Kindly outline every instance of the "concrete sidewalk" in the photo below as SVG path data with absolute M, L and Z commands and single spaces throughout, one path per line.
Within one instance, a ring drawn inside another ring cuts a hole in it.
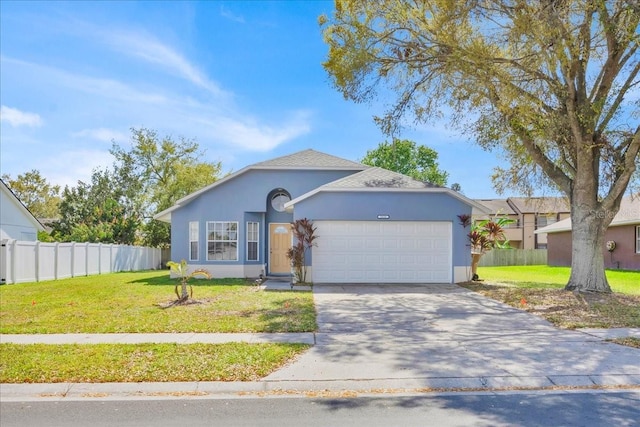
M 42 344 L 129 344 L 152 343 L 173 343 L 184 344 L 201 343 L 216 344 L 233 342 L 256 343 L 294 343 L 315 344 L 315 333 L 309 333 L 112 333 L 110 334 L 37 334 L 33 335 L 11 334 L 0 334 L 0 343 L 29 344 L 37 343 Z
M 409 286 L 395 285 L 361 286 L 317 286 L 313 288 L 319 329 L 315 334 L 122 334 L 40 336 L 0 335 L 0 342 L 33 342 L 37 339 L 53 343 L 61 340 L 87 343 L 96 342 L 228 342 L 233 339 L 248 342 L 303 342 L 316 345 L 289 365 L 256 382 L 134 383 L 112 384 L 0 384 L 0 400 L 5 401 L 52 399 L 121 399 L 285 395 L 329 395 L 374 394 L 383 392 L 404 393 L 439 391 L 483 391 L 573 388 L 640 388 L 640 350 L 603 341 L 608 338 L 624 336 L 640 337 L 639 329 L 619 329 L 609 330 L 589 329 L 574 331 L 558 330 L 543 319 L 454 285 Z

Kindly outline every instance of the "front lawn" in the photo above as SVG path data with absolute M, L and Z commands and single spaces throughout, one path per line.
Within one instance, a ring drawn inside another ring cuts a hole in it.
M 541 288 L 547 288 L 552 287 L 559 288 L 563 288 L 568 281 L 570 274 L 570 267 L 552 267 L 541 265 L 535 265 L 533 266 L 514 266 L 492 267 L 478 267 L 478 274 L 485 282 L 517 283 L 520 287 Z M 634 295 L 640 295 L 640 271 L 607 270 L 606 275 L 612 290 L 616 292 Z
M 314 331 L 316 327 L 312 292 L 265 292 L 241 279 L 193 280 L 193 297 L 202 303 L 164 309 L 158 306 L 175 299 L 174 288 L 177 280 L 170 279 L 167 271 L 148 271 L 107 274 L 45 282 L 4 285 L 0 287 L 0 333 L 10 334 L 53 333 L 148 333 L 171 332 L 303 332 Z
M 567 328 L 585 328 L 640 327 L 640 272 L 610 270 L 606 272 L 610 285 L 614 292 L 610 294 L 580 294 L 562 290 L 569 278 L 570 268 L 539 266 L 509 266 L 507 267 L 482 267 L 477 270 L 483 282 L 469 282 L 461 285 L 467 288 L 510 305 L 543 317 L 558 327 Z
M 261 344 L 230 343 L 226 344 L 144 344 L 52 345 L 38 344 L 28 345 L 0 344 L 0 383 L 55 383 L 62 382 L 85 383 L 118 382 L 171 382 L 194 381 L 253 381 L 262 378 L 287 363 L 309 347 L 302 344 Z

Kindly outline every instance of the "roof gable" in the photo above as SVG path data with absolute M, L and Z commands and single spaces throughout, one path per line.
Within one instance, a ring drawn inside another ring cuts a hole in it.
M 359 163 L 344 159 L 311 149 L 307 149 L 296 153 L 257 163 L 248 166 L 190 194 L 180 199 L 171 207 L 154 215 L 154 219 L 167 222 L 171 221 L 171 212 L 186 205 L 200 195 L 209 191 L 251 170 L 352 170 L 356 172 L 370 167 Z
M 24 217 L 28 219 L 38 231 L 45 231 L 44 226 L 40 222 L 5 183 L 4 180 L 0 179 L 0 186 L 6 198 L 12 202 L 24 216 Z
M 383 192 L 388 191 L 405 192 L 445 193 L 460 200 L 466 204 L 487 214 L 488 209 L 483 205 L 458 193 L 446 187 L 441 187 L 428 183 L 417 180 L 402 174 L 377 167 L 371 167 L 360 172 L 326 184 L 315 189 L 289 202 L 284 206 L 288 209 L 292 209 L 294 205 L 321 192 L 343 192 L 352 191 Z

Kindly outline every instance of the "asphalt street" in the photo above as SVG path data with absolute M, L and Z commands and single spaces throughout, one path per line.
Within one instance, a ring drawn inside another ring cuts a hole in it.
M 149 399 L 131 400 L 9 402 L 0 404 L 1 422 L 2 427 L 48 426 L 52 427 L 151 426 L 157 427 L 178 426 L 276 426 L 280 427 L 295 426 L 367 426 L 477 426 L 613 426 L 620 427 L 640 425 L 640 391 L 606 391 L 600 390 L 591 392 L 457 393 L 434 395 L 373 396 L 341 398 L 276 397 L 272 398 L 196 399 L 153 400 Z

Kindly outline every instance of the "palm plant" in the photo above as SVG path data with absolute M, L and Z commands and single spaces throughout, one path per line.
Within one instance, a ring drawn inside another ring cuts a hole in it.
M 199 269 L 189 273 L 187 263 L 184 259 L 179 263 L 172 261 L 167 262 L 167 265 L 172 273 L 176 274 L 179 278 L 179 282 L 174 289 L 178 299 L 174 304 L 181 304 L 187 301 L 188 299 L 193 297 L 193 287 L 188 283 L 191 278 L 200 277 L 211 279 L 211 276 L 209 272 L 203 269 Z M 178 287 L 180 286 L 180 293 Z
M 472 260 L 471 264 L 472 280 L 479 280 L 477 269 L 480 259 L 485 253 L 493 249 L 507 249 L 511 248 L 508 240 L 505 235 L 504 228 L 516 221 L 509 218 L 496 216 L 490 219 L 473 222 L 471 222 L 469 215 L 459 215 L 460 223 L 465 227 L 471 224 L 471 232 L 467 235 L 470 243 Z
M 315 235 L 316 228 L 311 221 L 306 218 L 295 220 L 292 226 L 293 234 L 296 240 L 295 245 L 290 248 L 287 253 L 287 256 L 291 261 L 296 282 L 302 283 L 306 283 L 306 276 L 307 272 L 305 260 L 306 260 L 306 255 L 309 249 L 316 244 L 315 240 L 319 237 Z

